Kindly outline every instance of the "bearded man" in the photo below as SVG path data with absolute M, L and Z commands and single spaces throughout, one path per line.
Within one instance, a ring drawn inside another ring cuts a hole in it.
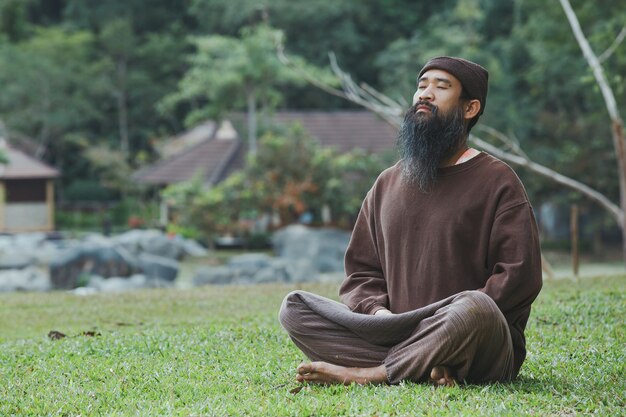
M 399 136 L 400 161 L 380 175 L 364 200 L 345 256 L 346 277 L 339 290 L 340 303 L 303 291 L 294 291 L 284 299 L 279 320 L 294 342 L 311 361 L 298 365 L 296 379 L 300 382 L 331 384 L 398 383 L 402 381 L 430 381 L 439 385 L 452 385 L 458 382 L 482 383 L 511 380 L 516 377 L 526 356 L 524 331 L 531 307 L 542 286 L 540 253 L 536 223 L 524 187 L 510 167 L 493 157 L 468 147 L 469 132 L 485 108 L 489 74 L 482 66 L 464 59 L 452 57 L 436 57 L 427 62 L 419 73 L 412 107 L 407 112 Z

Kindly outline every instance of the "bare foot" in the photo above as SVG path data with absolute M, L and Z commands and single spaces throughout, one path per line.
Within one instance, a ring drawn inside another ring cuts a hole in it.
M 318 384 L 340 384 L 349 385 L 354 382 L 361 385 L 370 384 L 379 384 L 387 382 L 387 373 L 384 365 L 372 368 L 350 368 L 336 365 L 325 362 L 313 362 L 309 363 L 303 363 L 298 366 L 296 380 L 301 383 L 306 382 Z
M 447 386 L 451 387 L 457 385 L 457 382 L 453 375 L 453 373 L 451 369 L 445 366 L 435 366 L 432 370 L 430 376 L 431 381 L 435 383 L 436 385 L 441 386 Z

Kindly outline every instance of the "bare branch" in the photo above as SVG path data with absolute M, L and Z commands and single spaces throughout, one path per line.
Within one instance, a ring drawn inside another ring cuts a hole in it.
M 608 112 L 611 120 L 611 127 L 613 144 L 617 161 L 621 211 L 620 224 L 622 229 L 623 247 L 623 256 L 626 261 L 626 225 L 624 222 L 624 213 L 626 210 L 626 135 L 624 129 L 624 124 L 619 112 L 613 91 L 605 76 L 602 65 L 590 46 L 581 28 L 577 17 L 568 0 L 559 0 L 569 22 L 571 28 L 582 52 L 584 57 L 591 68 L 593 72 L 596 82 L 600 89 Z
M 560 184 L 575 190 L 601 205 L 614 217 L 620 226 L 624 224 L 624 214 L 620 208 L 603 195 L 589 186 L 546 167 L 531 160 L 521 148 L 518 141 L 493 128 L 481 125 L 481 129 L 506 145 L 511 151 L 501 149 L 491 144 L 485 140 L 475 135 L 470 135 L 470 140 L 478 147 L 506 162 L 525 167 L 536 173 L 548 178 Z M 338 65 L 334 54 L 329 54 L 331 69 L 340 81 L 342 85 L 342 91 L 328 86 L 291 62 L 280 49 L 279 56 L 282 62 L 296 70 L 314 85 L 336 96 L 341 97 L 376 113 L 396 129 L 400 129 L 404 112 L 404 106 L 367 85 L 359 86 Z
M 621 120 L 619 114 L 615 97 L 606 78 L 602 67 L 598 59 L 593 51 L 582 30 L 576 15 L 571 6 L 568 0 L 559 0 L 567 17 L 575 37 L 582 51 L 584 56 L 592 70 L 597 83 L 602 93 L 607 109 L 612 120 Z
M 332 87 L 325 83 L 321 81 L 311 74 L 304 69 L 293 62 L 285 55 L 284 50 L 284 46 L 280 43 L 277 47 L 277 55 L 280 62 L 298 73 L 307 81 L 318 88 L 332 95 L 346 99 L 344 91 Z
M 500 141 L 508 147 L 515 154 L 521 156 L 526 159 L 530 159 L 527 155 L 521 148 L 517 139 L 511 136 L 508 136 L 501 132 L 491 127 L 484 125 L 478 125 L 477 129 L 481 130 L 491 135 Z
M 598 58 L 599 62 L 602 63 L 612 55 L 619 45 L 623 42 L 626 37 L 626 25 L 625 25 L 615 39 L 609 48 L 606 49 Z
M 469 137 L 477 146 L 491 154 L 507 162 L 527 168 L 531 171 L 551 179 L 560 184 L 577 191 L 599 204 L 610 213 L 621 227 L 624 223 L 624 214 L 619 206 L 610 201 L 607 197 L 585 184 L 557 172 L 547 167 L 532 161 L 522 156 L 516 155 L 503 151 L 497 147 L 474 135 Z

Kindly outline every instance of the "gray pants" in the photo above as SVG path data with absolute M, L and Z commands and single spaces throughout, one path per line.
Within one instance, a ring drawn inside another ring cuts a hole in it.
M 376 316 L 354 313 L 341 303 L 304 291 L 294 291 L 287 295 L 283 302 L 279 315 L 280 321 L 294 342 L 310 360 L 327 362 L 348 367 L 376 367 L 384 364 L 387 371 L 388 383 L 395 384 L 403 380 L 422 381 L 427 380 L 433 367 L 446 366 L 453 370 L 457 380 L 475 383 L 499 381 L 509 381 L 513 376 L 513 351 L 511 337 L 505 318 L 491 298 L 480 291 L 466 291 L 419 309 L 400 314 Z

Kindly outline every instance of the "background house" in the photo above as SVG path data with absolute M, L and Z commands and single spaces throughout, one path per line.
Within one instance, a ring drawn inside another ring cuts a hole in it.
M 59 176 L 59 172 L 53 168 L 15 148 L 10 147 L 3 141 L 0 145 L 7 159 L 7 164 L 0 164 L 0 231 L 5 232 L 50 231 L 54 230 L 54 179 Z
M 167 141 L 160 149 L 162 158 L 153 164 L 145 167 L 135 173 L 132 178 L 138 182 L 162 188 L 168 185 L 190 180 L 200 176 L 207 185 L 217 184 L 244 165 L 247 148 L 239 138 L 246 134 L 243 114 L 232 114 L 230 119 L 219 123 L 209 121 L 195 127 Z M 359 110 L 339 111 L 290 111 L 276 112 L 266 122 L 274 128 L 287 128 L 296 123 L 302 126 L 306 133 L 324 147 L 331 147 L 342 153 L 359 148 L 369 153 L 379 154 L 393 152 L 397 135 L 396 130 L 386 122 L 371 112 Z M 169 208 L 165 202 L 161 200 L 159 220 L 160 224 L 168 224 Z
M 286 126 L 299 123 L 307 133 L 325 147 L 332 147 L 341 152 L 348 152 L 357 148 L 362 149 L 369 153 L 377 154 L 394 151 L 397 135 L 396 129 L 372 112 L 360 110 L 343 110 L 341 111 L 287 111 L 277 112 L 272 118 L 274 123 Z
M 212 121 L 208 121 L 168 141 L 161 149 L 162 158 L 154 164 L 142 168 L 133 175 L 133 179 L 141 183 L 163 187 L 175 183 L 191 180 L 194 176 L 199 175 L 209 184 L 216 184 L 225 178 L 232 172 L 242 165 L 242 145 L 237 133 L 228 121 L 223 122 L 219 125 Z
M 218 126 L 213 120 L 202 124 L 168 141 L 161 149 L 162 158 L 155 163 L 139 170 L 133 177 L 137 182 L 164 187 L 170 184 L 191 180 L 195 175 L 201 175 L 208 184 L 215 184 L 223 180 L 234 171 L 242 167 L 244 162 L 246 149 L 240 139 L 242 132 L 238 132 L 228 120 L 223 122 Z M 370 111 L 348 110 L 346 111 L 285 111 L 275 113 L 270 120 L 271 124 L 287 127 L 298 122 L 309 135 L 319 142 L 321 146 L 332 147 L 341 152 L 347 152 L 359 147 L 369 153 L 393 152 L 397 135 L 396 129 Z M 243 126 L 241 115 L 234 115 L 233 120 L 236 126 Z

